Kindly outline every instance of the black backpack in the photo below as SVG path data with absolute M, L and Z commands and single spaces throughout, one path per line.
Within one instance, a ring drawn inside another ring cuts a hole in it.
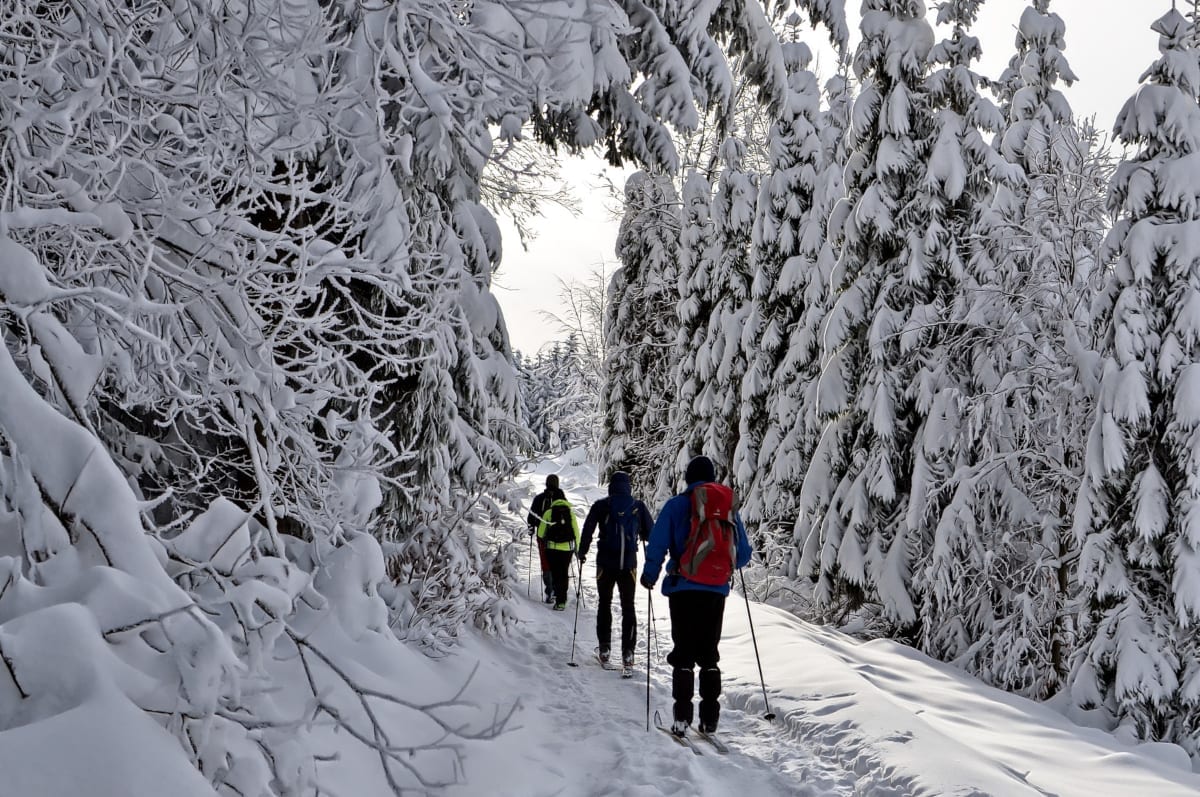
M 621 549 L 636 551 L 637 547 L 637 539 L 640 528 L 640 511 L 636 502 L 627 499 L 627 503 L 618 508 L 610 501 L 609 512 L 604 524 L 602 543 L 605 548 L 618 553 Z
M 572 522 L 572 514 L 569 505 L 565 502 L 556 502 L 550 507 L 546 530 L 543 537 L 547 542 L 558 543 L 573 543 L 576 539 Z

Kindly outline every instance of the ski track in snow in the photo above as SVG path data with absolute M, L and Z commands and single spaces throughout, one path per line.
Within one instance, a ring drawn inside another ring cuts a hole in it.
M 515 750 L 504 763 L 475 760 L 468 768 L 468 783 L 450 792 L 455 795 L 620 795 L 624 797 L 764 795 L 795 795 L 799 797 L 862 794 L 861 775 L 843 767 L 838 759 L 819 756 L 796 738 L 778 718 L 773 724 L 763 719 L 760 685 L 740 683 L 725 675 L 719 734 L 731 750 L 723 756 L 702 740 L 695 740 L 703 755 L 697 756 L 646 724 L 646 589 L 637 589 L 638 643 L 633 679 L 621 679 L 619 671 L 604 670 L 595 660 L 596 591 L 592 558 L 583 566 L 583 594 L 572 666 L 572 630 L 575 622 L 577 561 L 573 573 L 567 612 L 555 612 L 540 601 L 540 571 L 534 551 L 532 598 L 526 598 L 525 584 L 519 585 L 519 625 L 505 641 L 486 640 L 483 655 L 499 665 L 497 689 L 510 689 L 520 695 L 522 706 L 506 749 Z M 655 636 L 651 650 L 651 716 L 657 709 L 665 725 L 671 721 L 670 668 L 664 659 L 671 645 L 667 601 L 656 588 L 652 596 Z M 571 479 L 563 482 L 576 513 L 582 516 L 605 489 L 571 489 Z M 613 656 L 619 656 L 620 608 L 613 594 Z M 531 496 L 541 489 L 540 474 L 528 474 Z M 528 555 L 520 557 L 520 570 L 527 580 Z M 524 761 L 512 762 L 511 755 L 519 755 Z M 760 695 L 755 706 L 751 693 Z M 873 788 L 871 794 L 888 794 Z

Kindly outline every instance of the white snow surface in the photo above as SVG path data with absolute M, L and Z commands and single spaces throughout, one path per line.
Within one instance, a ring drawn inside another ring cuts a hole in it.
M 556 613 L 538 601 L 541 581 L 535 571 L 531 600 L 525 582 L 515 585 L 517 625 L 502 639 L 469 633 L 453 654 L 436 662 L 395 647 L 357 650 L 364 666 L 387 676 L 403 693 L 435 700 L 449 697 L 476 671 L 463 697 L 480 710 L 461 715 L 472 726 L 519 704 L 514 718 L 500 738 L 463 741 L 459 784 L 432 792 L 449 797 L 580 795 L 743 797 L 770 795 L 1059 795 L 1155 795 L 1200 795 L 1200 778 L 1181 749 L 1170 745 L 1137 745 L 1097 729 L 1077 725 L 1049 704 L 1040 704 L 986 687 L 966 674 L 889 641 L 862 642 L 762 604 L 750 603 L 773 722 L 767 722 L 745 601 L 734 593 L 727 603 L 721 653 L 725 688 L 720 732 L 732 751 L 724 757 L 702 744 L 698 757 L 646 724 L 646 591 L 638 590 L 639 641 L 635 677 L 628 681 L 594 663 L 595 631 L 594 565 L 584 565 L 582 606 L 572 649 L 576 602 L 573 584 L 568 612 Z M 216 795 L 167 731 L 125 696 L 138 686 L 113 665 L 94 670 L 75 651 L 57 664 L 42 654 L 45 677 L 63 681 L 62 699 L 8 712 L 0 723 L 0 794 L 44 797 Z M 318 732 L 313 736 L 326 747 L 322 795 L 389 795 L 372 755 L 343 735 Z M 596 486 L 595 470 L 577 454 L 537 464 L 518 479 L 527 500 L 542 488 L 546 473 L 556 472 L 580 516 L 606 489 Z M 655 636 L 649 652 L 651 710 L 670 716 L 668 601 L 656 591 L 652 594 Z M 69 617 L 87 617 L 76 605 L 39 628 L 14 620 L 0 626 L 0 646 L 10 655 L 18 638 L 17 672 L 34 677 L 21 663 L 40 646 L 61 644 L 53 632 Z M 428 730 L 403 711 L 392 718 L 393 744 L 421 744 Z M 218 505 L 209 520 L 223 528 L 237 528 L 241 516 Z M 519 559 L 519 574 L 527 576 L 528 553 Z M 614 606 L 614 642 L 619 628 L 619 607 Z
M 767 723 L 745 602 L 737 593 L 727 601 L 721 650 L 724 687 L 720 732 L 732 751 L 725 757 L 704 746 L 697 757 L 646 724 L 646 591 L 638 590 L 639 644 L 635 677 L 628 681 L 596 665 L 594 565 L 584 564 L 583 597 L 572 656 L 575 595 L 573 583 L 567 612 L 557 613 L 537 601 L 540 587 L 535 554 L 532 600 L 519 585 L 519 626 L 504 640 L 472 638 L 460 655 L 483 660 L 480 695 L 519 696 L 522 705 L 511 732 L 470 752 L 463 785 L 446 792 L 453 795 L 620 795 L 630 797 L 661 795 L 1088 795 L 1200 795 L 1200 779 L 1179 747 L 1128 743 L 1107 732 L 1076 724 L 1054 708 L 985 686 L 967 674 L 891 641 L 862 642 L 766 605 L 750 603 L 773 721 Z M 528 499 L 542 489 L 545 474 L 557 472 L 578 515 L 604 493 L 589 465 L 546 460 L 522 476 Z M 653 592 L 655 642 L 651 648 L 651 710 L 670 718 L 669 621 L 666 598 Z M 614 595 L 614 644 L 619 639 L 619 605 Z

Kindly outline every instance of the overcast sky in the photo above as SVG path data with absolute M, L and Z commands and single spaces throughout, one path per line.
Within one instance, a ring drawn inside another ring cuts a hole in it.
M 604 262 L 609 272 L 618 266 L 613 251 L 618 222 L 611 215 L 611 201 L 599 175 L 605 165 L 597 158 L 575 159 L 563 165 L 563 176 L 574 188 L 582 207 L 578 217 L 552 207 L 538 226 L 538 237 L 523 251 L 514 228 L 502 220 L 505 251 L 501 270 L 493 288 L 504 310 L 514 347 L 531 354 L 547 342 L 564 336 L 553 321 L 545 319 L 544 313 L 558 311 L 561 280 L 579 279 Z M 1171 7 L 1170 0 L 1052 0 L 1051 10 L 1063 17 L 1066 25 L 1066 55 L 1080 81 L 1066 92 L 1077 115 L 1094 117 L 1099 128 L 1110 131 L 1122 104 L 1135 90 L 1139 77 L 1157 55 L 1157 35 L 1150 30 L 1151 23 Z M 988 76 L 997 76 L 1014 53 L 1015 25 L 1029 0 L 988 0 L 975 31 L 985 51 L 978 71 Z M 857 30 L 859 2 L 846 0 L 853 31 Z M 626 175 L 609 169 L 608 177 L 620 187 Z M 809 40 L 814 46 L 825 37 L 822 31 Z

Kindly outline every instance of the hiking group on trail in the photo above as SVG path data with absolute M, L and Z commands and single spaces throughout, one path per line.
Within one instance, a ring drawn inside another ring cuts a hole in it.
M 534 498 L 528 520 L 530 533 L 538 536 L 547 603 L 553 598 L 555 610 L 565 609 L 572 552 L 580 563 L 580 577 L 594 536 L 596 540 L 596 575 L 599 598 L 597 610 L 597 659 L 607 668 L 611 647 L 613 589 L 619 593 L 622 617 L 620 642 L 624 675 L 630 675 L 637 634 L 634 600 L 638 541 L 644 545 L 645 560 L 639 583 L 652 591 L 666 563 L 661 592 L 668 598 L 673 648 L 666 658 L 672 669 L 673 722 L 669 732 L 683 740 L 695 718 L 696 671 L 699 667 L 699 722 L 696 730 L 725 750 L 709 736 L 717 730 L 720 716 L 721 673 L 718 664 L 724 610 L 733 574 L 748 564 L 753 552 L 730 488 L 717 482 L 714 464 L 707 456 L 695 456 L 685 468 L 683 490 L 666 501 L 655 521 L 645 503 L 633 496 L 630 474 L 617 470 L 609 480 L 608 495 L 591 505 L 580 537 L 578 523 L 555 474 L 546 477 L 546 490 Z

